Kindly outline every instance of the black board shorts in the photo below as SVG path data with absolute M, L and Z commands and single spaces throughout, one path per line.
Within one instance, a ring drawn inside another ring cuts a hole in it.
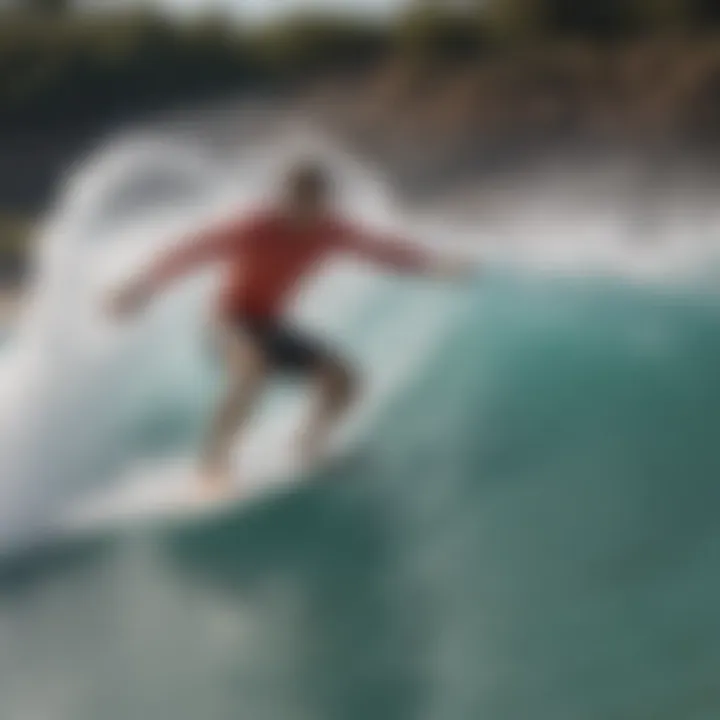
M 242 316 L 233 320 L 233 327 L 244 336 L 248 338 L 260 348 L 269 364 L 273 369 L 285 372 L 305 374 L 318 370 L 322 365 L 332 361 L 334 356 L 320 340 L 278 319 Z

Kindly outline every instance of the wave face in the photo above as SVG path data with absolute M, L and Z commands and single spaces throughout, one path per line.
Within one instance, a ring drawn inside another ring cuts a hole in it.
M 317 718 L 600 718 L 714 717 L 720 706 L 715 681 L 720 661 L 720 584 L 715 570 L 720 556 L 717 522 L 719 457 L 715 441 L 720 423 L 720 385 L 713 380 L 720 357 L 717 303 L 692 296 L 556 282 L 521 283 L 497 277 L 474 291 L 453 331 L 404 390 L 378 414 L 355 453 L 305 486 L 248 510 L 190 526 L 156 524 L 69 542 L 7 562 L 1 579 L 0 628 L 2 635 L 0 690 L 4 718 L 234 718 L 241 707 L 250 717 Z
M 138 524 L 33 546 L 8 545 L 0 564 L 0 716 L 5 720 L 51 720 L 305 718 L 467 720 L 678 718 L 705 720 L 720 714 L 716 679 L 720 668 L 720 531 L 717 526 L 720 411 L 718 302 L 714 295 L 668 287 L 490 271 L 483 281 L 462 289 L 407 283 L 346 267 L 321 282 L 298 312 L 314 327 L 333 336 L 368 372 L 368 395 L 356 419 L 356 446 L 345 458 L 285 493 L 211 520 Z M 111 240 L 97 259 L 86 236 L 70 221 L 63 253 L 48 253 L 45 266 L 51 280 L 8 350 L 7 388 L 31 377 L 33 407 L 3 429 L 4 537 L 16 539 L 19 528 L 38 527 L 89 492 L 133 471 L 133 459 L 190 450 L 196 443 L 217 386 L 217 371 L 201 335 L 205 280 L 178 292 L 142 326 L 119 335 L 82 311 L 104 266 L 119 262 Z M 261 414 L 251 443 L 258 454 L 272 448 L 303 402 L 292 388 L 276 387 Z M 54 363 L 38 361 L 52 342 Z

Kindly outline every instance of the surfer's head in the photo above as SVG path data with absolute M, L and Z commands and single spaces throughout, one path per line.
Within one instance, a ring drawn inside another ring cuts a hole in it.
M 284 182 L 284 195 L 290 210 L 304 216 L 310 216 L 324 213 L 330 201 L 331 191 L 331 180 L 329 172 L 320 164 L 312 161 L 305 161 L 295 165 L 287 172 Z

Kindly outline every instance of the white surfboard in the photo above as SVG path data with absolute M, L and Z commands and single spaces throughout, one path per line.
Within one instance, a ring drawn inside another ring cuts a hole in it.
M 60 525 L 63 529 L 73 532 L 115 527 L 142 522 L 203 519 L 214 514 L 220 514 L 242 505 L 250 504 L 281 490 L 300 483 L 310 475 L 343 456 L 348 450 L 337 447 L 312 468 L 300 468 L 291 456 L 283 453 L 267 454 L 251 463 L 244 463 L 238 472 L 236 481 L 228 493 L 210 494 L 204 491 L 194 458 L 176 458 L 137 469 L 114 486 L 90 497 L 73 508 Z

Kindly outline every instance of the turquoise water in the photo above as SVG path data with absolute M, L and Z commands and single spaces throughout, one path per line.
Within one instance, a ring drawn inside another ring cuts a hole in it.
M 428 356 L 410 385 L 397 392 L 365 433 L 358 452 L 306 485 L 246 510 L 194 524 L 137 526 L 6 558 L 0 576 L 0 717 L 86 720 L 231 718 L 495 720 L 708 720 L 720 716 L 720 531 L 716 518 L 720 500 L 720 379 L 720 304 L 713 296 L 592 281 L 496 279 L 477 287 L 449 337 Z

